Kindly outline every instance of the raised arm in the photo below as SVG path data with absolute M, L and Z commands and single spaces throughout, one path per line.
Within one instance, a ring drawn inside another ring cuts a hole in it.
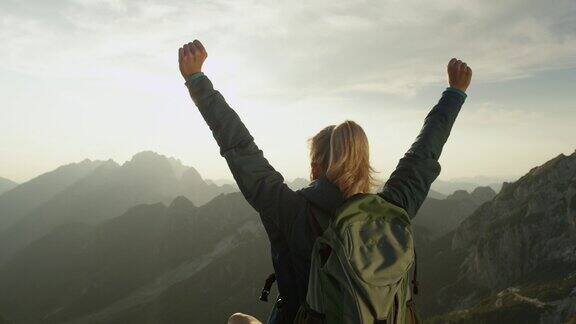
M 202 65 L 207 56 L 207 53 L 200 41 L 196 40 L 185 45 L 179 50 L 179 66 L 192 99 L 212 132 L 215 139 L 220 148 L 220 153 L 225 159 L 240 190 L 250 205 L 264 217 L 271 217 L 273 222 L 284 231 L 290 231 L 292 226 L 296 208 L 305 208 L 305 201 L 285 184 L 283 176 L 271 166 L 255 143 L 254 139 L 237 114 L 227 103 L 219 91 L 215 90 L 210 80 L 201 71 Z
M 465 92 L 471 82 L 472 70 L 463 62 L 454 58 L 447 65 L 450 87 L 444 91 L 437 105 L 433 107 L 425 119 L 424 125 L 416 139 L 395 169 L 379 194 L 385 199 L 405 209 L 411 218 L 415 217 L 420 207 L 428 194 L 431 185 L 440 173 L 441 167 L 438 161 L 443 147 L 449 136 L 453 125 L 460 110 L 466 98 Z

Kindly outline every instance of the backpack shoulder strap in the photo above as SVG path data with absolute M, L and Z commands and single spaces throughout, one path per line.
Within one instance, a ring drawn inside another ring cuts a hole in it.
M 416 250 L 414 250 L 414 268 L 412 282 L 412 291 L 414 295 L 417 295 L 419 291 L 419 283 L 417 279 L 417 259 Z
M 276 280 L 276 275 L 275 273 L 271 273 L 266 280 L 263 288 L 261 292 L 260 301 L 268 302 L 268 297 L 270 293 L 272 286 Z

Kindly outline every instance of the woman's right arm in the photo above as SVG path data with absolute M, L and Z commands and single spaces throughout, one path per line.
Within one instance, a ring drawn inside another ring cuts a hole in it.
M 425 119 L 424 125 L 415 141 L 405 155 L 400 160 L 396 168 L 379 193 L 386 200 L 406 210 L 411 219 L 415 216 L 428 194 L 431 185 L 440 173 L 441 167 L 438 160 L 458 114 L 466 98 L 465 91 L 470 83 L 472 72 L 466 64 L 453 58 L 448 65 L 448 70 L 450 86 L 443 94 L 437 105 L 431 110 Z
M 211 131 L 220 149 L 221 156 L 225 158 L 233 176 L 240 190 L 250 205 L 263 217 L 267 217 L 286 235 L 290 234 L 294 225 L 296 212 L 306 207 L 305 200 L 287 186 L 282 175 L 274 169 L 264 156 L 262 151 L 256 144 L 252 136 L 238 115 L 228 104 L 220 92 L 214 88 L 212 82 L 201 71 L 201 66 L 193 66 L 193 62 L 189 64 L 184 64 L 187 47 L 182 47 L 180 57 L 180 67 L 191 97 Z M 207 55 L 205 50 L 198 40 L 195 47 L 203 61 Z

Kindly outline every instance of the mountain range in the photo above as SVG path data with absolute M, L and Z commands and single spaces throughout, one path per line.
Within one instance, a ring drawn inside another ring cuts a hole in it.
M 461 190 L 472 191 L 477 187 L 481 186 L 484 187 L 490 187 L 496 192 L 500 191 L 504 182 L 510 182 L 515 180 L 520 177 L 495 177 L 477 176 L 475 177 L 467 177 L 455 178 L 448 180 L 438 179 L 432 184 L 432 189 L 443 194 L 448 195 L 452 193 L 457 190 Z
M 158 312 L 154 316 L 166 317 L 166 323 L 172 315 L 180 321 L 191 320 L 201 304 L 213 307 L 226 303 L 226 295 L 235 296 L 236 300 L 254 301 L 262 280 L 272 271 L 268 258 L 261 258 L 267 251 L 267 243 L 257 215 L 239 193 L 221 194 L 205 205 L 198 207 L 185 197 L 177 197 L 168 207 L 162 203 L 137 205 L 122 215 L 93 225 L 76 222 L 59 226 L 45 236 L 24 248 L 0 270 L 0 306 L 11 311 L 10 316 L 21 322 L 63 323 L 68 321 L 114 323 L 141 322 L 137 318 L 147 312 Z M 207 319 L 225 321 L 225 314 L 202 314 Z M 188 294 L 187 298 L 173 300 L 173 295 Z M 222 295 L 205 295 L 210 291 L 220 291 Z M 196 287 L 191 291 L 179 287 L 187 285 Z
M 180 194 L 187 197 L 197 205 L 204 204 L 218 194 L 235 191 L 234 187 L 227 185 L 220 186 L 206 183 L 194 168 L 182 165 L 178 160 L 147 151 L 136 154 L 131 160 L 121 165 L 111 160 L 105 161 L 92 161 L 88 160 L 75 164 L 71 164 L 42 175 L 13 189 L 0 196 L 0 264 L 4 263 L 18 250 L 49 232 L 53 228 L 71 221 L 93 224 L 120 215 L 129 208 L 138 204 L 163 202 L 168 203 Z
M 252 314 L 264 320 L 271 305 L 257 300 L 264 280 L 272 270 L 267 239 L 257 214 L 232 184 L 202 179 L 196 170 L 173 159 L 151 152 L 141 152 L 123 165 L 110 161 L 85 161 L 64 166 L 20 185 L 0 195 L 0 224 L 4 224 L 0 241 L 0 323 L 224 323 L 230 314 L 239 311 Z M 511 183 L 505 183 L 499 193 L 489 186 L 457 190 L 447 195 L 431 192 L 413 222 L 418 253 L 420 292 L 416 300 L 417 309 L 429 323 L 561 323 L 576 319 L 576 157 L 576 153 L 568 156 L 560 155 Z M 309 185 L 306 179 L 297 179 L 288 184 L 295 189 Z

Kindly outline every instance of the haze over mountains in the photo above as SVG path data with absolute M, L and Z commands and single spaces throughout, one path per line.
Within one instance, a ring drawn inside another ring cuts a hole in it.
M 132 159 L 121 165 L 111 160 L 105 161 L 94 161 L 86 160 L 66 165 L 37 177 L 0 196 L 0 265 L 10 258 L 14 252 L 46 234 L 55 227 L 72 221 L 93 224 L 121 214 L 129 208 L 138 204 L 160 202 L 168 204 L 177 196 L 185 196 L 196 205 L 204 204 L 219 194 L 238 191 L 237 185 L 225 184 L 218 185 L 211 181 L 205 181 L 195 169 L 184 165 L 178 159 L 166 157 L 150 151 L 135 154 Z M 295 190 L 307 186 L 309 182 L 301 177 L 288 184 Z
M 36 239 L 40 238 L 54 228 L 71 221 L 93 224 L 121 214 L 134 205 L 145 203 L 169 202 L 179 195 L 185 196 L 198 205 L 205 203 L 218 194 L 235 191 L 234 187 L 227 185 L 220 186 L 205 183 L 194 168 L 185 166 L 173 158 L 168 158 L 152 152 L 142 152 L 133 156 L 131 160 L 121 165 L 111 160 L 105 161 L 92 161 L 86 160 L 78 164 L 71 164 L 34 179 L 3 195 L 0 200 L 6 202 L 0 205 L 0 264 L 6 261 L 12 254 Z M 30 196 L 31 203 L 26 203 Z
M 125 317 L 138 316 L 148 308 L 166 313 L 158 316 L 166 317 L 164 322 L 171 323 L 171 318 L 190 321 L 195 309 L 200 310 L 200 303 L 216 307 L 237 294 L 237 300 L 255 300 L 251 297 L 260 287 L 261 281 L 271 270 L 268 258 L 263 258 L 267 243 L 255 213 L 238 192 L 220 196 L 198 208 L 187 198 L 180 196 L 168 206 L 161 203 L 141 205 L 132 208 L 122 215 L 95 225 L 72 223 L 58 227 L 49 234 L 25 248 L 0 270 L 0 305 L 6 309 L 16 310 L 11 316 L 25 322 L 38 322 L 59 323 L 74 319 L 81 322 L 99 318 L 103 322 L 126 323 Z M 179 285 L 193 285 L 193 290 L 179 292 Z M 192 294 L 178 302 L 171 294 Z M 200 315 L 213 320 L 216 315 L 203 311 Z M 171 303 L 162 308 L 163 299 L 169 299 Z M 34 285 L 25 285 L 26 282 L 39 282 Z M 194 279 L 208 276 L 207 280 Z M 139 322 L 133 317 L 129 322 Z
M 18 186 L 0 196 L 0 318 L 10 323 L 224 323 L 231 312 L 242 311 L 265 319 L 271 305 L 257 301 L 264 278 L 272 271 L 267 240 L 257 215 L 233 185 L 203 179 L 194 168 L 182 165 L 178 160 L 150 152 L 141 152 L 122 165 L 109 161 L 84 161 L 64 166 Z M 506 323 L 560 323 L 576 315 L 576 157 L 576 153 L 569 156 L 562 155 L 531 171 L 516 182 L 505 184 L 499 194 L 489 187 L 477 187 L 472 190 L 458 190 L 447 195 L 432 191 L 414 221 L 417 244 L 421 292 L 417 300 L 418 309 L 433 323 L 462 322 L 494 323 L 496 319 L 506 319 Z M 296 179 L 288 184 L 294 189 L 307 186 L 308 180 Z
M 426 239 L 435 239 L 445 234 L 454 229 L 476 209 L 485 202 L 491 200 L 497 193 L 490 187 L 478 187 L 469 193 L 465 190 L 458 190 L 443 199 L 433 198 L 429 195 L 423 204 L 418 214 L 418 217 L 414 218 L 413 226 L 424 229 L 419 232 L 421 239 L 426 232 Z
M 37 207 L 47 202 L 57 194 L 76 182 L 94 171 L 94 170 L 103 163 L 99 161 L 94 162 L 87 160 L 77 163 L 62 166 L 50 172 L 48 172 L 20 185 L 16 188 L 0 195 L 0 232 L 7 228 L 11 224 L 32 211 Z
M 461 178 L 456 178 L 448 180 L 437 179 L 432 185 L 432 189 L 443 194 L 448 195 L 458 190 L 465 190 L 471 192 L 476 188 L 480 186 L 485 187 L 490 187 L 495 192 L 499 192 L 504 182 L 512 182 L 518 179 L 520 177 L 510 177 L 504 178 L 480 176 L 475 177 Z

